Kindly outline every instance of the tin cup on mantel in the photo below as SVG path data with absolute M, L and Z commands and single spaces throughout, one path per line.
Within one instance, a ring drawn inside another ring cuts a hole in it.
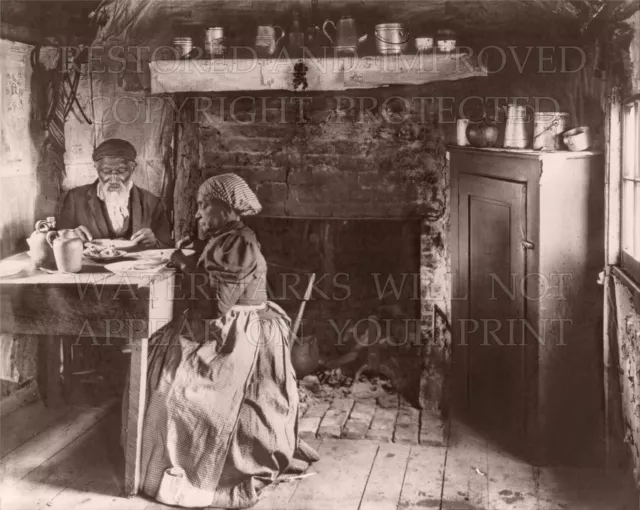
M 431 37 L 418 37 L 414 39 L 414 43 L 415 47 L 418 52 L 427 52 L 432 50 L 434 46 L 434 39 Z
M 216 57 L 224 54 L 226 49 L 224 42 L 224 27 L 210 27 L 205 32 L 205 52 L 210 57 Z
M 183 57 L 191 52 L 193 48 L 193 42 L 191 37 L 177 37 L 173 39 L 173 46 L 177 49 L 179 58 Z
M 455 32 L 449 29 L 442 29 L 438 30 L 437 37 L 437 44 L 439 52 L 447 53 L 451 53 L 455 51 L 457 42 Z

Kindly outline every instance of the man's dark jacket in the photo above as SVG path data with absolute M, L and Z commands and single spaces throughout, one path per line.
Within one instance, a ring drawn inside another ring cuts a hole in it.
M 94 239 L 107 239 L 116 237 L 108 216 L 104 202 L 97 197 L 97 180 L 91 184 L 80 186 L 70 190 L 66 196 L 56 225 L 61 229 L 74 229 L 81 225 L 87 227 Z M 160 243 L 165 246 L 173 246 L 170 227 L 166 215 L 165 209 L 160 199 L 148 191 L 133 184 L 130 194 L 128 227 L 124 237 L 129 238 L 141 228 L 150 228 Z

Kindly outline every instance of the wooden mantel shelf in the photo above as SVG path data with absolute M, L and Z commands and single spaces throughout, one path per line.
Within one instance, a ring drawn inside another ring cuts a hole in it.
M 225 59 L 199 60 L 158 60 L 150 62 L 152 94 L 187 92 L 212 92 L 235 91 L 278 90 L 303 91 L 303 85 L 294 84 L 294 71 L 300 77 L 300 63 L 303 62 L 307 69 L 304 75 L 307 84 L 306 91 L 337 91 L 351 89 L 367 89 L 393 85 L 417 85 L 437 81 L 448 81 L 488 75 L 487 70 L 478 65 L 477 61 L 462 53 L 445 54 L 437 53 L 412 55 L 358 57 L 348 56 L 331 58 L 279 59 Z

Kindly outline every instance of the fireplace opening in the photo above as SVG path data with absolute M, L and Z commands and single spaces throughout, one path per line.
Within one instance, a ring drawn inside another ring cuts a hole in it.
M 334 390 L 340 392 L 349 386 L 352 392 L 369 391 L 372 385 L 388 392 L 393 390 L 409 402 L 417 404 L 420 370 L 420 219 L 309 219 L 256 217 L 247 219 L 247 224 L 255 229 L 269 267 L 268 288 L 272 300 L 281 306 L 294 322 L 313 273 L 315 278 L 297 335 L 299 340 L 292 349 L 292 358 L 296 366 L 302 368 L 298 375 L 316 374 Z

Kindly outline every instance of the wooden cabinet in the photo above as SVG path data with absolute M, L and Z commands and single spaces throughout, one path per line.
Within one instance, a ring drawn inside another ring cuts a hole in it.
M 600 465 L 603 454 L 603 390 L 601 362 L 603 291 L 596 281 L 604 266 L 604 163 L 602 155 L 591 153 L 512 151 L 500 149 L 450 148 L 452 277 L 453 379 L 456 411 L 474 426 L 515 453 L 543 464 Z

